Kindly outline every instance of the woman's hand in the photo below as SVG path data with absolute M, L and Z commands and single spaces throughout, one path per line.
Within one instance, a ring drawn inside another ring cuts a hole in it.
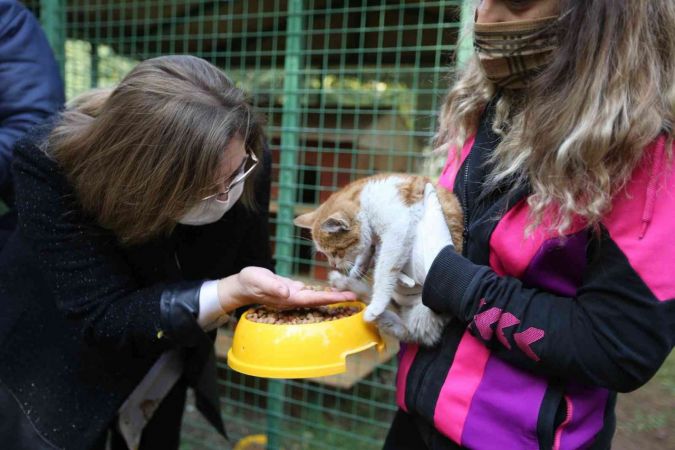
M 249 304 L 261 304 L 279 309 L 318 306 L 339 302 L 356 300 L 356 296 L 353 292 L 323 291 L 316 291 L 305 289 L 304 283 L 277 275 L 266 269 L 258 267 L 246 267 L 238 274 L 219 280 L 218 285 L 218 294 L 222 309 L 227 312 Z

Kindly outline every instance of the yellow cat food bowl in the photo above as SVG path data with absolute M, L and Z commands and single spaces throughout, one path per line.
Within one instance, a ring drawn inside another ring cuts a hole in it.
M 384 348 L 384 343 L 375 326 L 363 320 L 364 303 L 358 302 L 345 302 L 331 305 L 327 308 L 353 308 L 359 311 L 347 317 L 313 323 L 282 324 L 257 322 L 252 319 L 256 313 L 256 309 L 250 309 L 242 316 L 235 329 L 232 344 L 227 356 L 228 365 L 234 370 L 249 375 L 268 378 L 309 378 L 339 374 L 346 371 L 346 360 L 347 356 L 375 347 L 381 352 Z

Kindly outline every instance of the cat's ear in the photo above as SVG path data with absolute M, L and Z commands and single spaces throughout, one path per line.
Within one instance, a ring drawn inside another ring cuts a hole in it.
M 297 226 L 304 229 L 311 229 L 314 222 L 316 218 L 316 210 L 311 212 L 303 214 L 299 216 L 294 219 L 293 223 Z
M 351 226 L 347 219 L 343 215 L 336 213 L 325 219 L 321 225 L 321 230 L 328 233 L 337 233 L 351 230 Z

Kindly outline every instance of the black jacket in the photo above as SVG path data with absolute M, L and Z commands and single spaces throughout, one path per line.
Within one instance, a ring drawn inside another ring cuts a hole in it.
M 675 202 L 675 170 L 667 161 L 667 137 L 662 135 L 644 149 L 644 156 L 624 188 L 613 196 L 611 211 L 603 216 L 597 230 L 578 218 L 562 238 L 543 223 L 528 234 L 530 186 L 524 185 L 514 190 L 506 183 L 491 190 L 485 189 L 493 154 L 501 138 L 492 131 L 495 101 L 489 104 L 474 137 L 466 142 L 458 159 L 452 149 L 438 184 L 454 192 L 460 201 L 465 218 L 463 256 L 446 247 L 434 260 L 425 281 L 422 299 L 427 307 L 452 317 L 438 347 L 404 346 L 399 366 L 397 399 L 400 407 L 433 428 L 430 449 L 467 448 L 475 449 L 570 448 L 609 449 L 615 426 L 614 406 L 617 392 L 632 391 L 647 382 L 660 367 L 675 343 L 675 285 L 672 268 L 675 262 L 675 241 L 672 237 Z
M 257 212 L 248 211 L 238 204 L 216 223 L 197 227 L 179 225 L 170 236 L 129 248 L 120 246 L 113 235 L 80 212 L 71 188 L 56 164 L 36 146 L 49 130 L 44 129 L 31 140 L 23 140 L 16 147 L 13 168 L 17 195 L 18 227 L 0 255 L 0 380 L 16 399 L 35 428 L 44 438 L 60 448 L 88 449 L 113 420 L 120 406 L 163 351 L 181 347 L 186 359 L 185 376 L 196 390 L 198 405 L 215 426 L 222 429 L 216 394 L 213 336 L 204 333 L 196 323 L 199 289 L 202 281 L 230 275 L 251 264 L 271 268 L 267 211 L 270 186 L 270 155 L 265 151 L 263 168 L 257 179 Z

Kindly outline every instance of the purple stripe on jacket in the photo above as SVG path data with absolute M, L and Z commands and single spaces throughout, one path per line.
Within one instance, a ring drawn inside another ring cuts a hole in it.
M 548 383 L 547 377 L 534 375 L 509 364 L 492 355 L 488 362 L 481 382 L 472 401 L 462 435 L 462 444 L 470 448 L 485 448 L 485 434 L 490 433 L 489 447 L 537 449 L 537 423 L 540 409 Z M 586 246 L 589 239 L 585 230 L 560 239 L 556 238 L 545 240 L 532 258 L 521 278 L 526 285 L 535 286 L 563 296 L 574 296 L 586 266 Z M 607 391 L 595 388 L 583 390 L 577 387 L 566 392 L 575 410 L 570 422 L 562 432 L 561 448 L 581 448 L 589 444 L 602 425 L 602 413 L 597 414 L 597 408 L 604 409 L 607 398 Z M 588 414 L 596 414 L 597 420 L 584 422 L 584 429 L 575 425 Z M 508 409 L 501 406 L 508 405 Z
M 586 247 L 589 239 L 585 230 L 565 237 L 550 239 L 544 242 L 535 255 L 522 276 L 521 279 L 525 285 L 534 286 L 562 296 L 570 297 L 575 295 L 577 288 L 581 283 L 582 275 L 586 267 Z
M 560 450 L 576 450 L 588 448 L 592 443 L 595 435 L 603 428 L 604 412 L 609 396 L 609 392 L 605 389 L 594 387 L 588 387 L 575 384 L 570 384 L 567 388 L 567 394 L 571 401 L 573 406 L 573 412 L 571 421 L 562 431 L 560 442 Z
M 547 384 L 547 380 L 519 369 L 492 355 L 487 364 L 482 381 L 472 401 L 462 436 L 462 446 L 474 449 L 538 449 L 537 436 L 537 420 Z

